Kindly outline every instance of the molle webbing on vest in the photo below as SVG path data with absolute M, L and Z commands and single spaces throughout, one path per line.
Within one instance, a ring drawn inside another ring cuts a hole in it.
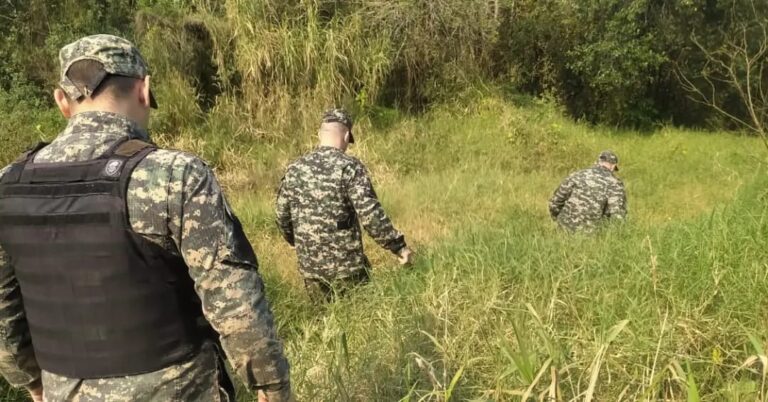
M 10 257 L 20 286 L 37 360 L 43 370 L 72 378 L 101 378 L 139 374 L 158 370 L 190 358 L 198 349 L 204 336 L 199 324 L 202 316 L 200 304 L 183 260 L 132 231 L 127 213 L 126 196 L 130 176 L 134 169 L 156 147 L 137 140 L 128 140 L 116 144 L 101 157 L 85 162 L 48 164 L 32 162 L 38 146 L 15 163 L 0 183 L 0 244 Z

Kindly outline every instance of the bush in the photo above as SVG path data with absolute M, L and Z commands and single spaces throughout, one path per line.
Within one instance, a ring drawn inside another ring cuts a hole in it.
M 706 126 L 711 113 L 690 100 L 676 73 L 696 73 L 706 60 L 691 43 L 692 32 L 708 47 L 717 47 L 739 21 L 768 16 L 768 5 L 747 0 L 727 4 L 705 0 L 673 1 L 645 0 L 590 2 L 564 2 L 560 0 L 444 0 L 364 1 L 314 0 L 262 1 L 162 0 L 87 0 L 85 4 L 62 1 L 12 1 L 0 3 L 0 12 L 12 21 L 0 28 L 6 40 L 0 47 L 0 85 L 6 90 L 20 79 L 36 87 L 31 95 L 48 102 L 45 94 L 56 82 L 56 52 L 64 44 L 88 33 L 118 33 L 136 40 L 148 56 L 162 97 L 197 101 L 194 109 L 172 111 L 165 115 L 161 130 L 178 131 L 180 121 L 193 120 L 223 103 L 232 117 L 245 122 L 244 130 L 279 138 L 306 129 L 306 120 L 332 104 L 342 104 L 364 114 L 380 105 L 412 112 L 461 97 L 469 88 L 479 88 L 490 82 L 505 83 L 522 92 L 555 97 L 575 117 L 613 125 L 646 127 L 662 122 Z M 737 105 L 728 109 L 743 113 Z

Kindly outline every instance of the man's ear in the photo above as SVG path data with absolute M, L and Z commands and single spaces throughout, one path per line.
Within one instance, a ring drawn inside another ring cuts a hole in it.
M 349 130 L 346 130 L 344 136 L 344 141 L 348 144 L 350 143 L 351 135 Z
M 148 75 L 143 78 L 141 86 L 140 84 L 139 101 L 140 103 L 147 108 L 150 108 L 151 104 L 150 89 L 150 76 Z
M 73 113 L 73 106 L 68 98 L 62 89 L 58 88 L 54 90 L 54 98 L 57 105 L 62 115 L 67 119 L 71 117 Z

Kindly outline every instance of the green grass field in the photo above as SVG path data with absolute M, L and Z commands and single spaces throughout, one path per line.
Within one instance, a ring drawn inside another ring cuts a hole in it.
M 373 281 L 332 306 L 312 307 L 304 293 L 290 248 L 282 242 L 273 223 L 272 202 L 284 166 L 312 145 L 313 132 L 298 133 L 285 143 L 249 137 L 214 115 L 198 126 L 174 135 L 156 135 L 164 144 L 200 153 L 214 164 L 255 247 L 292 365 L 293 383 L 300 401 L 516 401 L 520 400 L 595 401 L 661 400 L 751 401 L 768 399 L 766 344 L 768 335 L 768 215 L 766 208 L 765 150 L 759 140 L 728 133 L 697 132 L 666 128 L 643 134 L 572 123 L 547 103 L 489 97 L 468 107 L 442 107 L 416 117 L 388 115 L 386 110 L 360 123 L 356 133 L 359 144 L 350 151 L 368 164 L 385 207 L 419 255 L 413 267 L 401 270 L 392 256 L 367 242 L 374 268 Z M 605 147 L 618 152 L 629 199 L 630 218 L 625 225 L 610 227 L 596 237 L 566 236 L 555 229 L 545 208 L 549 195 L 568 172 L 588 166 Z M 10 138 L 2 163 L 33 137 L 50 138 L 61 124 L 51 112 L 3 123 L 2 129 L 28 133 Z M 45 123 L 33 132 L 37 119 Z M 7 400 L 19 397 L 10 391 Z

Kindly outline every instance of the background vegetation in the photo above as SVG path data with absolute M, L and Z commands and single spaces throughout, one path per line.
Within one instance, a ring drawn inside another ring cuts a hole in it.
M 88 33 L 116 33 L 136 40 L 150 63 L 161 108 L 153 115 L 152 135 L 163 145 L 197 152 L 216 168 L 256 248 L 293 368 L 294 384 L 301 401 L 428 400 L 528 400 L 553 396 L 557 400 L 766 400 L 767 290 L 765 151 L 755 135 L 761 133 L 737 121 L 765 123 L 766 56 L 761 43 L 768 6 L 765 2 L 704 0 L 615 0 L 588 2 L 561 0 L 415 0 L 377 1 L 7 0 L 0 4 L 0 112 L 1 166 L 34 141 L 53 138 L 64 123 L 49 100 L 57 79 L 57 49 Z M 319 110 L 339 103 L 357 112 L 359 144 L 351 151 L 368 163 L 386 207 L 421 255 L 413 269 L 397 270 L 392 257 L 369 243 L 375 281 L 334 306 L 312 307 L 303 293 L 291 251 L 280 240 L 273 223 L 272 201 L 284 165 L 311 146 Z M 618 151 L 630 198 L 630 222 L 591 238 L 565 237 L 554 229 L 546 211 L 546 200 L 564 174 L 589 164 L 604 147 Z M 740 89 L 755 89 L 753 108 L 740 94 Z M 8 389 L 5 400 L 21 400 L 21 394 Z M 741 63 L 740 47 L 753 63 Z M 732 128 L 746 129 L 744 134 L 723 132 Z
M 593 1 L 547 0 L 403 0 L 395 1 L 287 0 L 283 1 L 217 0 L 8 0 L 1 3 L 0 86 L 6 98 L 50 105 L 48 93 L 56 82 L 56 54 L 61 45 L 91 32 L 119 33 L 138 42 L 152 63 L 161 98 L 188 97 L 198 101 L 167 105 L 155 129 L 175 134 L 191 121 L 213 111 L 236 119 L 239 128 L 251 135 L 284 137 L 298 130 L 294 125 L 331 103 L 342 103 L 372 117 L 380 106 L 413 112 L 462 97 L 469 91 L 491 86 L 553 99 L 573 117 L 593 123 L 645 128 L 665 124 L 710 127 L 724 124 L 709 108 L 693 101 L 679 76 L 687 77 L 698 87 L 709 89 L 705 76 L 713 78 L 714 90 L 725 111 L 746 119 L 748 110 L 706 51 L 731 50 L 735 38 L 746 37 L 744 48 L 756 57 L 758 66 L 765 61 L 765 33 L 768 3 L 751 0 L 621 0 Z M 768 71 L 759 68 L 753 75 L 761 82 L 768 81 Z

